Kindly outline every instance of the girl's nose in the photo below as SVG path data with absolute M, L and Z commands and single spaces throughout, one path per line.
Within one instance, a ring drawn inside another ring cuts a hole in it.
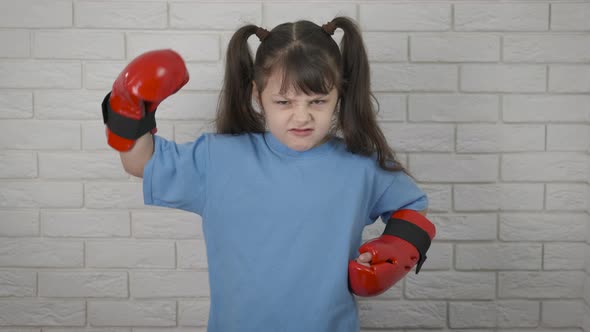
M 312 118 L 311 113 L 307 108 L 307 106 L 302 106 L 300 107 L 296 107 L 294 111 L 293 118 L 295 121 L 303 123 L 304 122 L 310 121 Z

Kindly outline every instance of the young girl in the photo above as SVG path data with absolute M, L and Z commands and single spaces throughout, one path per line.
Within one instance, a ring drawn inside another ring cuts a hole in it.
M 349 18 L 338 17 L 321 27 L 308 21 L 282 24 L 269 31 L 253 25 L 243 26 L 233 36 L 228 47 L 225 79 L 216 121 L 217 134 L 203 134 L 194 142 L 179 145 L 155 135 L 155 110 L 160 102 L 181 88 L 189 79 L 181 57 L 170 49 L 145 53 L 131 62 L 117 79 L 102 105 L 109 145 L 120 151 L 125 171 L 142 178 L 145 204 L 182 209 L 201 215 L 207 251 L 211 300 L 208 331 L 359 331 L 359 322 L 354 294 L 368 297 L 384 292 L 416 266 L 418 272 L 435 232 L 434 226 L 425 217 L 428 199 L 396 159 L 377 124 L 371 100 L 368 60 L 358 28 Z M 384 234 L 359 248 L 364 227 L 379 218 L 387 222 Z M 253 62 L 246 42 L 253 33 L 262 40 Z M 337 27 L 344 31 L 340 49 L 332 36 Z

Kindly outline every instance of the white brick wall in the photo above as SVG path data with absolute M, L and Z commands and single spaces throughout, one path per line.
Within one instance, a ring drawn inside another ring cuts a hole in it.
M 184 0 L 8 0 L 0 2 L 0 123 L 0 332 L 94 332 L 205 331 L 209 307 L 207 269 L 199 216 L 143 205 L 140 181 L 124 173 L 117 155 L 106 145 L 99 106 L 117 74 L 132 58 L 150 49 L 172 47 L 188 61 L 191 81 L 181 92 L 162 103 L 158 117 L 159 134 L 180 142 L 192 140 L 211 126 L 223 73 L 224 52 L 231 33 L 243 23 L 260 24 L 269 29 L 282 22 L 306 18 L 322 25 L 336 15 L 347 15 L 359 21 L 371 63 L 372 86 L 382 106 L 379 116 L 385 135 L 430 196 L 430 216 L 439 231 L 421 275 L 411 275 L 380 297 L 359 300 L 363 331 L 423 332 L 428 331 L 501 332 L 590 332 L 590 3 L 581 0 L 527 1 L 446 1 L 427 2 L 347 0 L 337 1 L 259 1 L 211 2 Z M 378 223 L 366 229 L 364 239 L 379 235 L 384 226 Z

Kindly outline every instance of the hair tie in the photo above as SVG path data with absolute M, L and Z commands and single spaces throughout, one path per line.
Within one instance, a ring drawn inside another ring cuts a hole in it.
M 270 32 L 267 30 L 261 27 L 258 27 L 256 31 L 256 35 L 259 39 L 261 43 L 262 42 L 269 36 Z
M 330 35 L 333 35 L 335 30 L 337 29 L 337 28 L 336 24 L 331 21 L 327 23 L 323 25 L 322 24 L 322 29 L 327 33 Z

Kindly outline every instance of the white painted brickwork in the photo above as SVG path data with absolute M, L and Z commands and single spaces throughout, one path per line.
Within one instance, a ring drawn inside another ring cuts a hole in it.
M 0 285 L 0 332 L 205 332 L 209 305 L 207 266 L 200 216 L 143 205 L 141 181 L 124 173 L 117 154 L 106 145 L 99 105 L 117 75 L 132 58 L 150 49 L 173 48 L 185 58 L 192 79 L 184 89 L 163 103 L 158 111 L 158 133 L 179 142 L 191 141 L 210 128 L 223 75 L 225 49 L 233 31 L 242 24 L 254 23 L 270 29 L 281 22 L 308 19 L 322 25 L 338 14 L 355 18 L 362 28 L 371 64 L 372 87 L 382 107 L 378 116 L 387 138 L 430 197 L 430 217 L 439 230 L 422 273 L 411 274 L 385 294 L 358 302 L 363 331 L 417 332 L 448 331 L 477 332 L 590 332 L 590 2 L 581 0 L 497 1 L 490 0 L 390 1 L 385 0 L 299 1 L 95 0 L 0 0 Z M 365 240 L 379 235 L 384 225 L 377 223 L 364 231 Z

